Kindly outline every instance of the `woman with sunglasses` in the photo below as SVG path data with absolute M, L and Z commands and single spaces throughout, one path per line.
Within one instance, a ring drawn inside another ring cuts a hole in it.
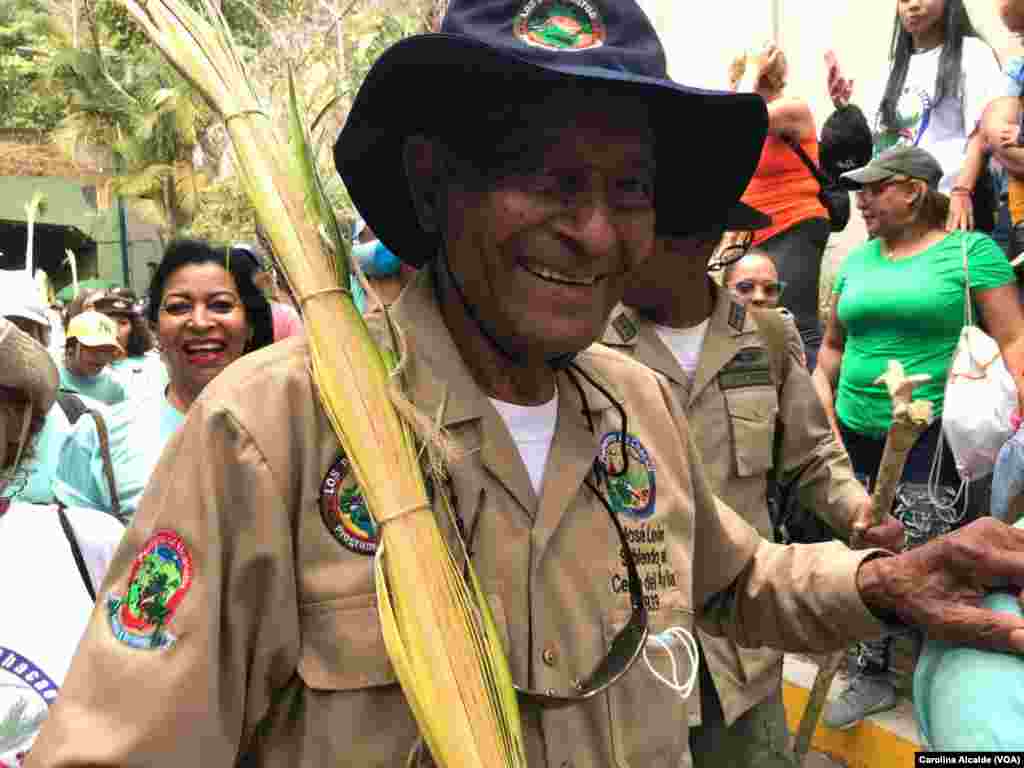
M 268 303 L 254 283 L 256 265 L 233 249 L 193 240 L 172 241 L 151 280 L 147 316 L 156 333 L 169 380 L 165 386 L 111 409 L 106 419 L 114 481 L 113 488 L 105 469 L 100 439 L 92 419 L 80 419 L 63 446 L 55 483 L 56 497 L 64 503 L 107 511 L 125 520 L 130 519 L 166 442 L 178 429 L 187 411 L 208 383 L 242 355 L 272 342 L 272 324 Z
M 904 364 L 907 374 L 929 374 L 932 378 L 914 391 L 914 398 L 932 401 L 935 420 L 912 447 L 902 476 L 905 492 L 900 494 L 895 515 L 912 512 L 922 527 L 917 533 L 907 528 L 911 545 L 950 530 L 926 491 L 935 451 L 944 450 L 942 484 L 955 489 L 959 483 L 952 455 L 941 440 L 941 418 L 946 377 L 964 318 L 964 247 L 968 259 L 971 294 L 986 328 L 998 343 L 1008 369 L 1013 372 L 1019 392 L 1024 392 L 1024 320 L 1012 270 L 996 243 L 985 234 L 945 230 L 950 200 L 937 190 L 944 171 L 932 154 L 915 147 L 897 147 L 880 155 L 864 168 L 842 175 L 856 188 L 856 200 L 871 239 L 848 256 L 836 278 L 829 321 L 813 379 L 838 439 L 844 443 L 857 473 L 870 482 L 877 474 L 891 418 L 892 402 L 884 385 L 875 382 L 893 358 Z M 896 703 L 895 690 L 887 678 L 889 641 L 861 644 L 856 673 L 848 690 L 826 711 L 825 722 L 832 727 L 848 727 L 870 713 L 890 708 Z
M 740 259 L 726 266 L 723 276 L 724 285 L 738 303 L 759 308 L 778 308 L 786 283 L 779 281 L 779 276 L 774 261 L 770 255 L 759 249 L 752 249 Z

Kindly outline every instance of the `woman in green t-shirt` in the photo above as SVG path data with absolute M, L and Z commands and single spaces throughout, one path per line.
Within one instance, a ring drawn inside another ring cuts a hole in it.
M 847 257 L 835 282 L 831 313 L 813 379 L 838 439 L 845 445 L 855 471 L 870 485 L 878 470 L 891 417 L 891 400 L 884 385 L 874 383 L 893 359 L 903 364 L 907 374 L 930 374 L 931 380 L 915 389 L 914 398 L 932 401 L 935 420 L 910 451 L 902 481 L 925 488 L 935 452 L 941 445 L 945 453 L 941 483 L 955 486 L 959 482 L 951 455 L 941 440 L 941 418 L 947 372 L 961 331 L 964 314 L 964 281 L 963 250 L 966 245 L 972 298 L 989 333 L 995 338 L 1020 392 L 1024 392 L 1024 321 L 1013 271 L 996 243 L 984 234 L 945 230 L 950 198 L 936 191 L 943 172 L 931 154 L 917 147 L 900 147 L 884 152 L 863 168 L 843 175 L 856 189 L 856 200 L 871 239 Z M 895 690 L 887 678 L 889 641 L 861 644 L 856 673 L 849 688 L 827 709 L 824 722 L 832 727 L 849 727 L 869 713 L 890 708 L 896 704 Z M 916 525 L 908 525 L 909 545 L 949 529 L 928 502 L 928 494 L 908 487 L 902 505 L 912 507 Z

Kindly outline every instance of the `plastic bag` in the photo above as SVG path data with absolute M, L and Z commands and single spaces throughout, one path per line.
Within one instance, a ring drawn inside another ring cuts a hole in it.
M 992 473 L 999 451 L 1014 432 L 1010 421 L 1018 402 L 1015 383 L 1004 363 L 996 342 L 976 326 L 968 325 L 962 329 L 946 385 L 943 409 L 943 430 L 953 455 L 957 470 L 962 479 L 969 482 Z
M 1005 522 L 1009 519 L 1011 500 L 1024 492 L 1024 430 L 1018 430 L 1004 445 L 999 452 L 994 470 L 991 505 L 991 515 L 996 518 Z

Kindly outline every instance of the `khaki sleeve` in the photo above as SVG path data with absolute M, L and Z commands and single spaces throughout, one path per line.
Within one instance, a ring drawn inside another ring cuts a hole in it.
M 790 651 L 821 652 L 842 648 L 853 640 L 881 636 L 887 628 L 865 606 L 856 587 L 856 573 L 861 562 L 881 550 L 852 551 L 839 543 L 781 546 L 766 541 L 740 516 L 713 495 L 681 411 L 662 383 L 667 403 L 686 445 L 694 498 L 693 597 L 700 627 L 712 635 L 727 636 L 743 647 L 772 647 Z
M 789 356 L 787 373 L 779 394 L 778 438 L 776 444 L 775 464 L 780 486 L 794 485 L 800 503 L 806 508 L 812 510 L 838 534 L 848 540 L 855 506 L 867 497 L 867 493 L 855 476 L 848 456 L 835 437 L 806 367 L 798 362 L 802 344 L 795 323 L 786 322 L 787 349 Z
M 167 446 L 147 488 L 138 512 L 112 562 L 78 652 L 26 765 L 30 768 L 65 766 L 232 766 L 268 708 L 272 692 L 284 685 L 295 669 L 299 646 L 293 522 L 280 487 L 258 446 L 230 412 L 202 400 L 193 405 L 183 426 Z

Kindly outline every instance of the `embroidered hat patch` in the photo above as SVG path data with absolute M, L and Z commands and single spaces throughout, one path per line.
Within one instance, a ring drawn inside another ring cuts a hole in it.
M 514 28 L 514 35 L 525 44 L 550 50 L 565 51 L 578 51 L 602 46 L 607 36 L 605 24 L 596 6 L 597 0 L 529 0 L 516 17 Z
M 608 432 L 600 441 L 599 457 L 607 472 L 608 499 L 613 511 L 630 519 L 643 520 L 654 514 L 656 489 L 654 463 L 647 450 L 635 436 L 627 433 L 624 446 L 628 456 L 628 467 L 624 474 L 623 445 L 620 431 Z
M 149 650 L 170 648 L 177 639 L 166 628 L 191 586 L 193 578 L 192 556 L 181 537 L 171 530 L 160 530 L 151 536 L 133 562 L 126 595 L 110 593 L 105 600 L 111 630 L 116 638 L 130 647 Z
M 320 507 L 322 519 L 333 537 L 347 549 L 355 553 L 370 556 L 376 553 L 378 542 L 378 532 L 363 495 L 359 488 L 347 457 L 342 454 L 328 472 L 321 486 Z

